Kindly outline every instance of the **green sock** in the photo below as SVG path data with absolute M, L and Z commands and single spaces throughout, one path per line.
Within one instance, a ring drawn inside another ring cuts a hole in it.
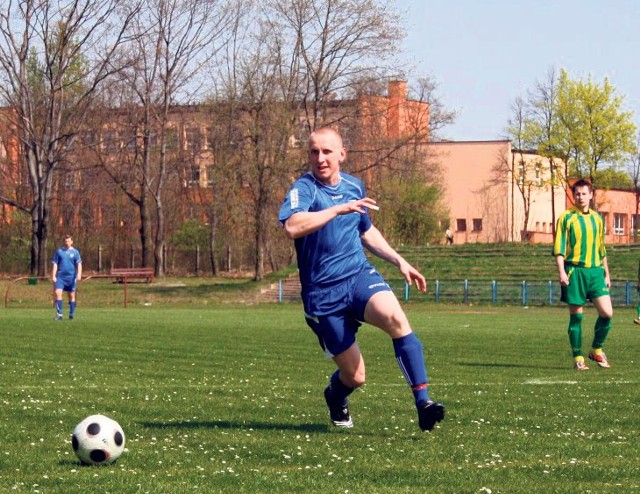
M 582 313 L 577 313 L 575 314 L 570 314 L 570 318 L 568 330 L 569 339 L 572 351 L 572 354 L 574 358 L 582 355 L 582 325 L 581 325 L 583 317 Z
M 595 326 L 594 337 L 592 347 L 595 349 L 602 348 L 607 338 L 609 332 L 611 328 L 611 318 L 605 318 L 599 316 L 596 321 Z
M 640 318 L 640 303 L 639 303 L 636 308 L 637 313 L 637 317 Z

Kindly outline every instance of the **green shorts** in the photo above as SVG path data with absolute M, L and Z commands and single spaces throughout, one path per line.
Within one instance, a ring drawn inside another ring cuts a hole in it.
M 561 286 L 561 301 L 565 302 L 571 305 L 584 306 L 588 300 L 610 295 L 610 291 L 605 282 L 605 272 L 603 267 L 594 267 L 588 268 L 567 264 L 565 270 L 569 278 L 569 286 Z

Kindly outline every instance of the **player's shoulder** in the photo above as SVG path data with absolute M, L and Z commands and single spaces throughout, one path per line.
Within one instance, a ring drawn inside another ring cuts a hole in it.
M 311 172 L 307 172 L 296 179 L 293 184 L 291 188 L 316 188 L 316 181 Z
M 341 183 L 348 187 L 351 187 L 359 190 L 363 195 L 365 190 L 363 181 L 357 177 L 341 171 L 340 173 Z
M 575 216 L 581 214 L 580 210 L 575 206 L 571 206 L 563 211 L 560 216 L 559 218 L 561 219 Z

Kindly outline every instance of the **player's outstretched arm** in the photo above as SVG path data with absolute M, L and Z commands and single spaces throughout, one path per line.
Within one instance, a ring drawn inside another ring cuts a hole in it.
M 415 283 L 419 291 L 426 292 L 426 279 L 419 271 L 410 264 L 391 247 L 376 227 L 372 225 L 361 237 L 363 245 L 375 255 L 388 262 L 397 266 L 404 277 L 406 282 L 411 285 Z
M 297 212 L 290 216 L 284 223 L 284 228 L 288 238 L 293 239 L 303 237 L 318 230 L 338 216 L 353 213 L 365 213 L 364 208 L 375 206 L 375 200 L 368 198 L 364 198 L 359 200 L 336 205 L 320 211 L 310 212 Z

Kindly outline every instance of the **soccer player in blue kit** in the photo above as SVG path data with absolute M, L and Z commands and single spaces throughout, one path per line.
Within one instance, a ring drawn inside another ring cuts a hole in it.
M 391 337 L 398 364 L 414 394 L 420 428 L 428 432 L 445 416 L 444 406 L 430 399 L 425 361 L 422 343 L 413 331 L 399 302 L 383 278 L 368 261 L 363 246 L 375 255 L 397 266 L 408 284 L 415 284 L 420 291 L 426 292 L 425 277 L 394 250 L 371 221 L 367 210 L 377 208 L 375 200 L 367 197 L 362 181 L 339 170 L 347 155 L 341 137 L 334 129 L 322 128 L 313 132 L 309 139 L 308 159 L 311 170 L 296 181 L 288 192 L 279 213 L 279 218 L 288 237 L 295 242 L 306 322 L 317 336 L 321 346 L 337 365 L 324 394 L 332 423 L 337 427 L 350 428 L 353 424 L 348 405 L 348 396 L 365 382 L 365 365 L 356 340 L 356 334 L 363 321 L 381 329 Z
M 82 272 L 82 263 L 80 252 L 73 247 L 73 240 L 71 235 L 64 236 L 64 245 L 56 250 L 52 258 L 52 280 L 54 284 L 54 294 L 55 300 L 54 304 L 56 311 L 55 319 L 59 320 L 63 319 L 63 310 L 62 291 L 68 292 L 69 302 L 69 319 L 73 319 L 75 315 L 76 301 L 76 283 L 81 280 Z

